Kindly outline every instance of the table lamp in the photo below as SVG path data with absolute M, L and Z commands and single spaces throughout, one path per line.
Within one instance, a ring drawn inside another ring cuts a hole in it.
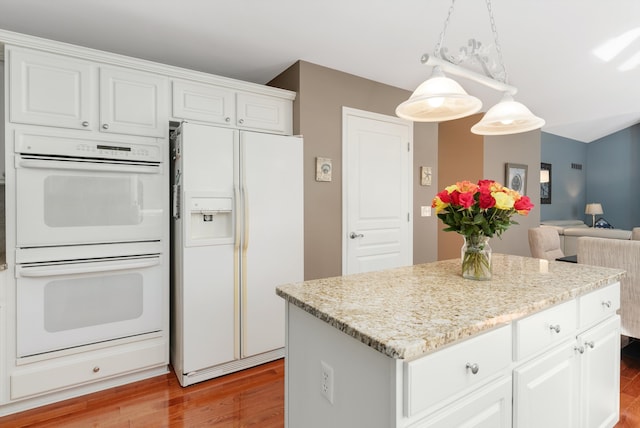
M 588 205 L 587 203 L 585 210 L 585 214 L 589 214 L 592 215 L 592 227 L 595 227 L 595 216 L 603 214 L 603 209 L 601 204 L 599 203 L 589 203 Z

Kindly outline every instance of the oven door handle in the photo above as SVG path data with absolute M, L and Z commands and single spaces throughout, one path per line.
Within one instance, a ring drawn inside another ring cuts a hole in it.
M 161 169 L 159 164 L 151 165 L 132 164 L 122 163 L 109 163 L 78 161 L 62 161 L 18 158 L 16 161 L 17 167 L 28 168 L 50 169 L 69 170 L 100 171 L 134 173 L 145 173 L 154 174 L 159 173 Z
M 156 266 L 160 264 L 160 258 L 157 257 L 141 259 L 95 262 L 41 266 L 16 266 L 16 277 L 43 277 L 80 274 L 112 271 L 138 269 Z

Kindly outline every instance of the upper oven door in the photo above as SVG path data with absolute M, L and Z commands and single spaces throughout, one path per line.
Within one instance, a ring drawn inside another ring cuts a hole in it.
M 164 200 L 163 196 L 164 184 L 161 163 L 120 160 L 101 160 L 25 154 L 16 154 L 17 228 L 17 246 L 24 248 L 43 246 L 125 242 L 163 239 Z

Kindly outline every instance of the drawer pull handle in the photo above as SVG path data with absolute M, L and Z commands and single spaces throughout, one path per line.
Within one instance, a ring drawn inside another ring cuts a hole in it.
M 244 122 L 244 120 L 243 119 L 239 119 L 238 123 L 239 121 L 239 124 L 243 124 Z
M 106 124 L 106 123 L 102 125 L 102 128 L 106 130 L 109 129 L 109 124 Z
M 589 341 L 591 342 L 585 342 L 585 345 L 592 349 L 594 349 L 595 345 L 594 341 Z
M 573 348 L 575 349 L 574 350 L 580 353 L 581 354 L 583 354 L 585 352 L 585 348 L 582 346 L 577 346 Z
M 557 325 L 550 325 L 550 330 L 557 332 L 555 333 L 560 333 L 561 329 L 559 324 L 555 324 Z
M 82 124 L 83 127 L 87 127 L 89 126 L 89 122 L 87 121 L 83 121 Z
M 472 374 L 477 374 L 479 370 L 479 365 L 476 363 L 467 363 L 466 365 L 466 369 L 471 371 Z
M 225 122 L 229 123 L 230 121 L 230 117 L 226 117 L 225 120 Z
M 96 366 L 93 368 L 93 372 L 96 373 L 98 373 L 100 371 L 100 367 Z
M 611 301 L 603 301 L 602 304 L 605 308 L 610 308 L 612 304 Z

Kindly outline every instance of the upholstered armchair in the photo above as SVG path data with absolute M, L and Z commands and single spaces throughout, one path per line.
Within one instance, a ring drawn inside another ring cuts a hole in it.
M 579 237 L 578 242 L 578 263 L 623 269 L 627 272 L 621 281 L 621 305 L 620 312 L 623 335 L 635 338 L 640 338 L 640 241 L 612 239 L 589 237 Z
M 528 236 L 530 249 L 532 257 L 541 259 L 554 260 L 564 256 L 561 245 L 559 234 L 555 228 L 543 227 L 536 227 L 528 230 Z

